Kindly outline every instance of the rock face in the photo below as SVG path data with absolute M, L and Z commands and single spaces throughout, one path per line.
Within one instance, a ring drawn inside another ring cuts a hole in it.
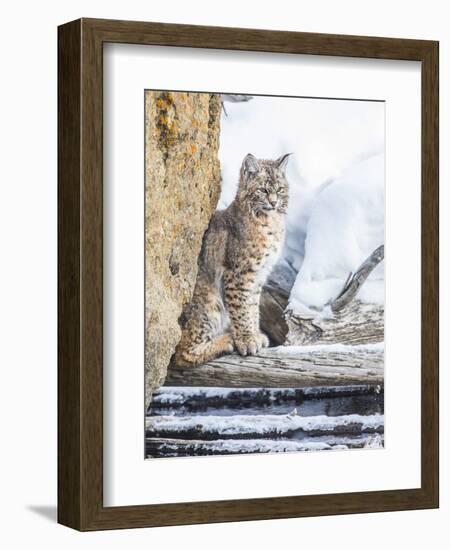
M 178 320 L 186 303 L 191 299 L 197 272 L 197 259 L 200 251 L 203 235 L 216 208 L 220 192 L 220 168 L 218 156 L 221 104 L 219 95 L 201 93 L 161 92 L 147 91 L 145 97 L 145 113 L 146 173 L 145 240 L 146 298 L 145 313 L 146 343 L 145 348 L 146 404 L 150 402 L 152 391 L 164 382 L 170 360 L 181 335 Z

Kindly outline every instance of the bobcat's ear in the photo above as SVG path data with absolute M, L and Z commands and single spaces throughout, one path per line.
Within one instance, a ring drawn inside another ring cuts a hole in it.
M 275 161 L 276 166 L 282 170 L 284 171 L 287 165 L 290 155 L 294 154 L 292 153 L 288 153 L 284 155 L 283 155 L 277 159 Z
M 258 161 L 251 153 L 247 154 L 243 161 L 242 168 L 244 173 L 248 175 L 253 175 L 257 173 L 260 169 L 260 165 Z

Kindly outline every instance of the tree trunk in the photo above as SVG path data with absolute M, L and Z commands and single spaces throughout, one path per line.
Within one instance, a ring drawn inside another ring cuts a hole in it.
M 260 326 L 264 333 L 267 334 L 270 340 L 273 345 L 281 345 L 285 343 L 289 328 L 285 318 L 285 310 L 288 304 L 290 292 L 294 283 L 297 274 L 293 267 L 286 261 L 281 261 L 275 267 L 264 286 L 261 294 L 260 307 Z

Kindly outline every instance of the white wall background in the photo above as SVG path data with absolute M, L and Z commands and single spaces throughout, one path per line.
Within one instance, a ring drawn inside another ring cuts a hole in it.
M 2 379 L 0 393 L 2 449 L 0 453 L 0 516 L 2 520 L 0 544 L 7 548 L 44 547 L 48 549 L 96 548 L 99 544 L 114 548 L 158 547 L 163 548 L 270 548 L 277 546 L 324 548 L 369 549 L 391 548 L 399 544 L 410 549 L 429 547 L 444 548 L 448 540 L 450 513 L 449 453 L 450 449 L 450 387 L 449 290 L 446 284 L 450 279 L 450 206 L 449 175 L 450 125 L 448 96 L 450 92 L 450 40 L 446 0 L 361 2 L 357 0 L 318 0 L 314 2 L 279 0 L 275 3 L 264 0 L 216 2 L 198 0 L 162 2 L 80 0 L 62 3 L 44 0 L 9 3 L 3 9 L 3 24 L 0 36 L 2 61 L 0 115 L 1 159 L 0 242 L 1 261 L 0 278 L 0 360 Z M 436 511 L 404 512 L 351 516 L 80 534 L 55 524 L 56 488 L 56 25 L 82 16 L 322 32 L 432 39 L 441 40 L 441 329 L 441 509 Z

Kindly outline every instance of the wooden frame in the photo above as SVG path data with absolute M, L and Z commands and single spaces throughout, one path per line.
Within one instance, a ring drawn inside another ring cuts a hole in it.
M 89 19 L 82 19 L 60 26 L 58 31 L 58 254 L 59 258 L 58 379 L 58 522 L 82 531 L 91 530 L 188 524 L 433 508 L 438 507 L 438 43 L 431 41 L 333 35 Z M 208 48 L 420 61 L 422 65 L 422 444 L 421 452 L 422 488 L 416 489 L 239 500 L 118 507 L 103 507 L 102 434 L 102 77 L 102 47 L 105 42 Z

